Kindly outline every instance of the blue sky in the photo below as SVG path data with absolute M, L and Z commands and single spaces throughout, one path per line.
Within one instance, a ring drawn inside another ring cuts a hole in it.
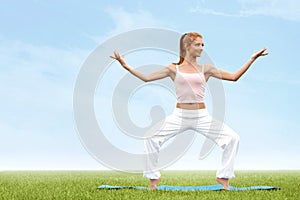
M 257 60 L 247 73 L 236 83 L 224 82 L 226 97 L 226 123 L 234 129 L 241 137 L 240 149 L 236 165 L 237 169 L 300 169 L 300 158 L 299 107 L 300 73 L 298 64 L 300 25 L 300 2 L 295 0 L 272 0 L 260 1 L 256 0 L 204 1 L 164 1 L 157 3 L 150 1 L 89 1 L 84 3 L 80 1 L 47 1 L 7 1 L 0 6 L 0 90 L 2 95 L 0 99 L 1 106 L 0 119 L 0 170 L 34 169 L 107 169 L 92 158 L 83 147 L 76 132 L 73 116 L 72 100 L 75 81 L 83 62 L 93 50 L 105 40 L 123 32 L 140 28 L 165 28 L 183 33 L 191 31 L 199 32 L 204 36 L 205 48 L 217 67 L 230 71 L 235 71 L 247 61 L 254 51 L 266 46 L 270 54 L 266 57 Z M 199 136 L 185 156 L 168 169 L 215 169 L 220 160 L 220 151 L 217 147 L 206 160 L 198 161 L 199 147 L 205 139 Z M 147 124 L 148 118 L 143 119 L 143 113 L 148 111 L 143 105 L 158 102 L 165 108 L 167 113 L 172 112 L 172 104 L 167 103 L 174 100 L 173 95 L 163 98 L 148 98 L 144 95 L 152 89 L 148 88 L 135 101 L 140 104 L 139 109 L 146 109 L 132 119 L 137 123 Z M 108 113 L 97 109 L 100 105 L 96 103 L 97 116 L 106 119 L 109 125 L 107 129 L 117 131 Z M 128 62 L 134 66 L 152 61 L 148 58 L 142 61 L 134 56 L 128 56 Z M 117 65 L 112 65 L 118 79 L 127 73 Z M 174 57 L 162 59 L 160 64 L 165 65 L 173 61 Z M 121 140 L 112 136 L 111 140 L 117 144 Z M 103 100 L 99 94 L 95 100 L 107 101 L 107 96 Z M 132 112 L 137 112 L 131 104 Z

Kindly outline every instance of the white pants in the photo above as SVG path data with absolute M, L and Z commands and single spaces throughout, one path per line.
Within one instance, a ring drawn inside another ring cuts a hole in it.
M 239 136 L 229 127 L 223 123 L 212 118 L 206 109 L 189 110 L 177 108 L 176 107 L 172 114 L 166 117 L 162 126 L 155 130 L 151 137 L 150 137 L 144 141 L 145 147 L 145 151 L 147 155 L 146 160 L 146 164 L 144 173 L 144 177 L 151 179 L 158 179 L 161 175 L 157 168 L 159 151 L 163 143 L 169 139 L 177 135 L 186 130 L 192 129 L 202 134 L 207 137 L 213 141 L 222 148 L 223 152 L 222 156 L 221 167 L 217 171 L 216 176 L 219 178 L 230 178 L 234 177 L 234 163 L 238 148 L 239 144 Z

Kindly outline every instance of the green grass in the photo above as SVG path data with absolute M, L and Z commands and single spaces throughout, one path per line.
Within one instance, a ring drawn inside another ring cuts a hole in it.
M 281 190 L 267 191 L 197 191 L 191 192 L 175 191 L 153 191 L 129 189 L 115 190 L 98 190 L 97 187 L 102 184 L 115 185 L 132 185 L 147 186 L 148 182 L 141 174 L 133 174 L 108 171 L 6 171 L 0 172 L 0 199 L 10 200 L 11 199 L 99 199 L 103 200 L 116 199 L 163 199 L 176 199 L 184 200 L 199 199 L 203 200 L 208 199 L 235 199 L 248 200 L 263 199 L 282 200 L 286 199 L 297 200 L 300 196 L 300 170 L 295 171 L 236 171 L 236 178 L 231 180 L 230 185 L 241 187 L 255 185 L 261 185 L 276 186 L 281 188 Z M 211 171 L 162 171 L 163 178 L 160 184 L 173 185 L 208 185 L 217 184 L 215 181 L 215 172 Z

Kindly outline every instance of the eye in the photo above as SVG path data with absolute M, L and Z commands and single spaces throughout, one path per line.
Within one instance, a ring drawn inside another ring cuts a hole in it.
M 205 47 L 204 46 L 203 42 L 201 45 L 201 43 L 197 43 L 194 45 L 198 47 L 199 46 Z

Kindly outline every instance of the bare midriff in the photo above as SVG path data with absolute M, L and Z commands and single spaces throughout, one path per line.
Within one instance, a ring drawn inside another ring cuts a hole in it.
M 204 103 L 177 103 L 176 106 L 177 108 L 191 110 L 201 109 L 205 109 L 206 108 Z

